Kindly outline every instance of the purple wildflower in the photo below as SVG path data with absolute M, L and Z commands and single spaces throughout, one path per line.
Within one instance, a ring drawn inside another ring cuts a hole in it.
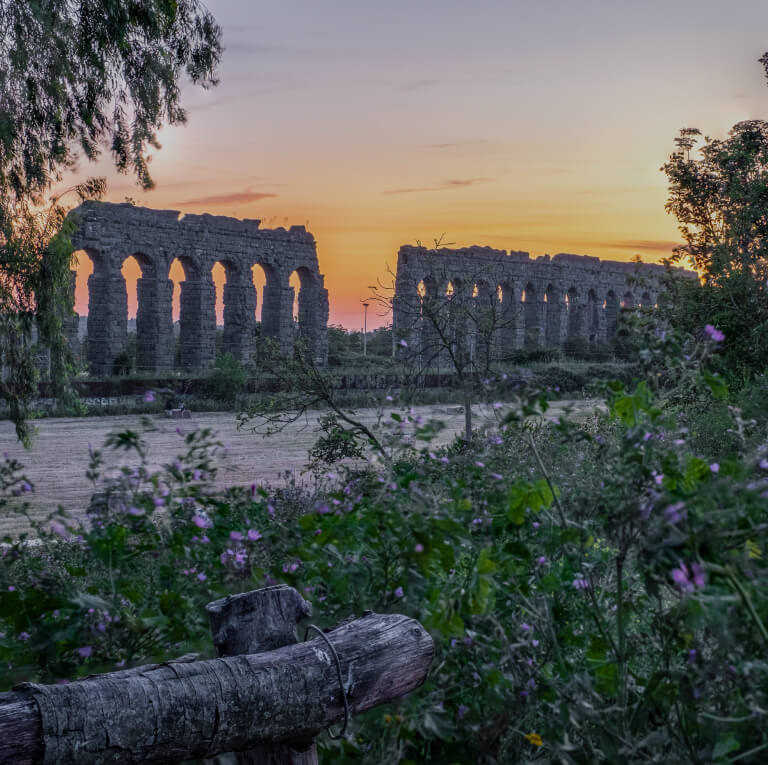
M 394 593 L 393 593 L 396 598 L 402 598 L 404 595 L 403 587 L 399 586 L 394 590 Z
M 665 508 L 664 515 L 667 522 L 673 524 L 678 523 L 686 517 L 687 513 L 685 509 L 685 504 L 682 500 Z
M 149 403 L 154 402 L 156 399 L 155 394 L 151 389 L 144 394 L 144 402 Z
M 573 580 L 572 585 L 575 589 L 580 590 L 585 590 L 589 588 L 589 584 L 587 580 L 581 575 L 577 575 L 577 577 Z
M 715 342 L 722 342 L 725 338 L 724 333 L 713 326 L 714 325 L 707 324 L 705 327 L 705 331 L 708 336 Z
M 88 645 L 78 648 L 76 651 L 78 655 L 84 658 L 88 658 L 88 657 L 92 656 L 93 651 L 92 646 Z

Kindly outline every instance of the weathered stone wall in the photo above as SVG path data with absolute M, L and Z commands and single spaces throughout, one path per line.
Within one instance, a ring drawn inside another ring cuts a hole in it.
M 484 336 L 475 328 L 475 338 L 466 338 L 473 330 L 466 327 L 451 326 L 446 318 L 447 331 L 458 342 L 474 342 L 472 353 L 481 353 L 480 343 L 491 344 L 491 355 L 502 359 L 517 348 L 561 347 L 570 338 L 593 343 L 606 342 L 613 334 L 620 309 L 657 304 L 664 267 L 660 265 L 601 260 L 595 257 L 563 253 L 532 258 L 527 252 L 501 250 L 485 247 L 429 250 L 422 247 L 402 246 L 398 254 L 393 319 L 396 338 L 407 343 L 400 349 L 403 354 L 419 349 L 424 351 L 441 343 L 436 336 L 435 322 L 421 318 L 422 300 L 434 298 L 446 304 L 446 316 L 450 317 L 450 300 L 445 299 L 447 291 L 462 299 L 465 307 L 471 300 L 487 306 L 493 316 L 491 332 Z
M 74 250 L 86 250 L 95 268 L 89 279 L 88 358 L 93 374 L 110 374 L 115 357 L 124 349 L 127 331 L 127 295 L 121 268 L 127 257 L 134 256 L 143 271 L 137 285 L 137 369 L 144 371 L 166 372 L 173 368 L 172 281 L 168 278 L 171 264 L 177 257 L 184 267 L 185 279 L 181 284 L 180 313 L 180 364 L 186 371 L 208 368 L 214 357 L 215 309 L 215 288 L 210 271 L 218 261 L 227 270 L 224 291 L 224 347 L 242 362 L 251 359 L 255 326 L 256 292 L 252 279 L 252 266 L 261 265 L 266 275 L 262 312 L 262 335 L 274 338 L 285 353 L 292 350 L 296 328 L 292 314 L 294 291 L 289 284 L 290 275 L 297 270 L 300 278 L 298 333 L 305 338 L 313 357 L 322 364 L 327 357 L 328 294 L 319 268 L 314 237 L 302 226 L 261 230 L 259 220 L 244 220 L 212 215 L 182 215 L 175 211 L 90 201 L 71 211 L 78 228 L 73 240 Z

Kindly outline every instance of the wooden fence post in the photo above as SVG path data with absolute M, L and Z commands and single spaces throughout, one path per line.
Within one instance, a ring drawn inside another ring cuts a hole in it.
M 210 603 L 206 607 L 216 650 L 219 657 L 268 652 L 298 642 L 297 623 L 312 613 L 311 604 L 303 599 L 295 589 L 286 585 L 278 585 L 227 597 Z M 253 749 L 235 754 L 239 765 L 318 765 L 316 746 L 312 740 L 290 744 L 264 744 Z

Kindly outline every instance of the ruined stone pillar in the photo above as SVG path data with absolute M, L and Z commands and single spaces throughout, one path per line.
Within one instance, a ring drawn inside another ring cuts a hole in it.
M 250 363 L 254 347 L 256 292 L 252 282 L 239 283 L 228 280 L 223 288 L 224 316 L 223 350 L 232 354 L 240 363 Z
M 570 301 L 568 309 L 568 326 L 567 339 L 583 339 L 585 335 L 586 306 L 583 300 L 577 296 Z
M 172 308 L 173 282 L 168 279 L 159 279 L 149 275 L 137 280 L 137 289 L 138 307 L 136 319 L 137 344 L 136 357 L 136 371 L 167 373 L 173 369 L 173 341 Z
M 519 347 L 517 334 L 520 322 L 519 301 L 519 294 L 514 287 L 505 285 L 502 290 L 501 323 L 499 331 L 499 354 L 501 359 L 507 359 L 515 349 Z
M 564 300 L 558 291 L 547 294 L 548 299 L 545 308 L 546 319 L 545 336 L 545 343 L 548 348 L 559 348 L 562 342 L 561 338 L 564 337 L 563 324 L 566 315 Z
M 523 303 L 524 319 L 524 328 L 523 337 L 524 347 L 531 349 L 538 349 L 543 345 L 544 339 L 544 312 L 545 304 L 537 291 L 532 297 L 526 295 L 527 300 Z
M 127 332 L 127 295 L 125 281 L 119 269 L 105 270 L 90 275 L 88 282 L 89 293 L 88 332 L 88 359 L 92 374 L 102 376 L 112 374 L 112 368 L 115 358 L 124 349 Z
M 203 370 L 208 368 L 214 360 L 214 339 L 216 326 L 215 307 L 215 285 L 209 277 L 201 279 L 188 279 L 180 283 L 180 367 L 186 370 Z
M 414 286 L 412 293 L 395 294 L 392 302 L 393 314 L 393 331 L 394 355 L 399 358 L 406 358 L 412 354 L 422 352 L 421 337 L 422 327 L 420 313 L 420 305 L 421 299 Z M 407 345 L 402 345 L 402 340 Z
M 70 285 L 69 290 L 72 309 L 63 319 L 62 326 L 66 338 L 68 347 L 74 363 L 79 366 L 81 360 L 81 345 L 79 337 L 79 328 L 80 318 L 74 310 L 77 271 L 70 271 Z
M 302 285 L 299 295 L 298 318 L 298 333 L 312 359 L 318 364 L 324 364 L 327 360 L 327 337 L 325 331 L 329 313 L 328 291 L 317 284 Z
M 276 276 L 268 280 L 263 292 L 262 315 L 262 335 L 274 339 L 282 353 L 290 355 L 293 349 L 293 338 L 294 328 L 293 313 L 294 289 L 289 286 L 283 286 L 283 279 Z

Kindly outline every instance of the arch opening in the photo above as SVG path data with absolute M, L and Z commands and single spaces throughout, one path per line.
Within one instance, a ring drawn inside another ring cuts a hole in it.
M 251 268 L 251 279 L 256 295 L 256 304 L 254 314 L 255 321 L 260 324 L 263 318 L 263 310 L 265 291 L 267 283 L 267 266 L 260 263 L 255 263 Z
M 134 255 L 129 255 L 123 262 L 121 268 L 121 273 L 125 282 L 127 302 L 128 333 L 136 333 L 135 320 L 137 315 L 139 298 L 138 295 L 138 281 L 144 277 L 144 273 L 138 258 Z
M 181 302 L 181 285 L 187 278 L 186 270 L 181 260 L 177 256 L 171 263 L 168 274 L 168 279 L 173 283 L 172 296 L 172 317 L 174 324 L 180 322 Z
M 317 325 L 316 309 L 318 284 L 315 275 L 307 268 L 302 266 L 292 272 L 289 278 L 289 286 L 293 291 L 292 315 L 295 329 L 304 340 L 311 345 L 315 340 Z
M 228 269 L 222 262 L 218 261 L 212 266 L 211 275 L 215 288 L 215 306 L 216 328 L 222 327 L 224 323 L 224 311 L 225 305 L 224 294 L 224 290 L 228 280 Z

